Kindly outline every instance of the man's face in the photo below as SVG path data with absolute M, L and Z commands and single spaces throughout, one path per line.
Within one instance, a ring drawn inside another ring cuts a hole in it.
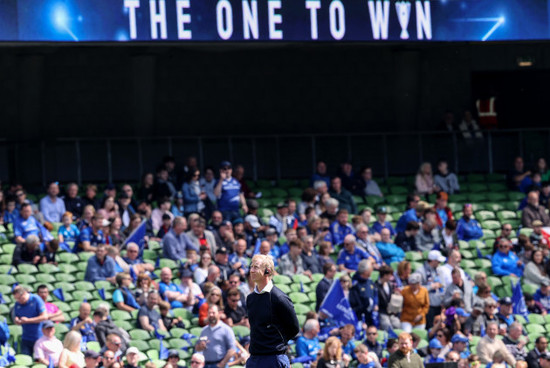
M 500 313 L 505 316 L 508 316 L 512 314 L 512 305 L 510 305 L 502 304 L 500 307 Z
M 545 337 L 541 337 L 543 338 L 540 338 L 539 342 L 535 344 L 537 349 L 539 352 L 543 352 L 546 351 L 548 343 L 546 338 Z
M 269 242 L 265 241 L 261 243 L 260 249 L 260 253 L 264 255 L 268 255 L 270 251 L 271 247 L 271 244 Z
M 472 206 L 466 206 L 463 211 L 463 215 L 467 217 L 471 217 L 473 213 L 473 211 Z
M 229 283 L 231 288 L 238 288 L 240 284 L 240 280 L 238 276 L 231 276 L 229 279 Z
M 402 353 L 406 354 L 411 351 L 413 346 L 412 343 L 412 339 L 408 338 L 399 338 L 398 342 L 399 346 L 399 351 L 400 349 Z
M 538 205 L 539 199 L 538 193 L 534 192 L 532 192 L 528 194 L 528 203 L 534 206 Z
M 453 252 L 450 258 L 452 260 L 452 264 L 454 265 L 458 265 L 461 261 L 461 254 L 458 252 Z
M 216 262 L 220 264 L 224 265 L 228 263 L 228 254 L 226 253 L 217 253 L 215 256 Z
M 353 338 L 353 335 L 350 329 L 344 328 L 340 331 L 341 339 L 344 345 Z
M 105 247 L 104 246 L 102 247 L 98 247 L 96 251 L 96 256 L 98 260 L 103 261 L 107 253 L 107 251 Z
M 448 166 L 447 162 L 440 162 L 438 166 L 438 170 L 442 173 L 446 173 L 448 168 Z
M 51 183 L 48 189 L 48 193 L 52 196 L 57 196 L 59 193 L 59 188 L 58 184 L 54 183 Z
M 453 272 L 451 276 L 452 276 L 452 280 L 453 284 L 458 285 L 460 285 L 462 280 L 461 277 L 460 273 L 455 273 Z
M 326 174 L 326 164 L 323 162 L 319 162 L 317 165 L 317 172 L 322 175 Z
M 281 216 L 287 216 L 289 211 L 288 212 L 288 207 L 284 206 L 286 207 L 277 208 L 277 213 Z
M 232 309 L 236 309 L 238 306 L 238 302 L 239 304 L 240 299 L 239 295 L 231 295 L 233 296 L 228 296 L 227 300 L 229 305 Z
M 113 364 L 115 360 L 114 356 L 114 352 L 110 350 L 106 350 L 104 353 L 102 359 L 104 368 L 105 367 L 109 367 Z
M 218 307 L 213 307 L 208 310 L 208 320 L 210 325 L 215 325 L 218 323 L 219 319 L 219 312 L 217 308 Z
M 207 182 L 211 182 L 214 178 L 214 172 L 211 170 L 209 169 L 204 172 L 204 177 Z
M 48 328 L 44 328 L 42 329 L 43 333 L 46 337 L 51 338 L 55 335 L 55 327 L 52 327 Z
M 377 339 L 378 335 L 378 332 L 376 328 L 374 327 L 369 327 L 367 330 L 367 340 L 371 342 L 371 343 L 375 343 Z
M 38 294 L 43 301 L 47 301 L 48 295 L 49 297 L 49 292 L 47 288 L 40 288 L 42 289 L 38 290 Z
M 91 312 L 91 308 L 90 304 L 86 303 L 82 303 L 79 309 L 79 315 L 81 319 L 84 319 L 89 317 Z
M 127 249 L 127 257 L 131 260 L 136 260 L 138 257 L 139 250 L 134 247 L 131 247 Z
M 348 239 L 349 240 L 344 240 L 344 247 L 348 253 L 353 253 L 355 249 L 355 241 Z
M 167 284 L 171 282 L 172 276 L 172 271 L 168 268 L 161 270 L 161 278 L 162 282 Z
M 360 351 L 356 353 L 357 359 L 361 364 L 367 364 L 369 359 L 368 356 L 368 352 L 366 352 Z
M 363 227 L 362 227 L 358 229 L 356 233 L 357 238 L 361 239 L 362 240 L 366 240 L 368 235 L 368 229 Z
M 98 366 L 99 362 L 99 357 L 95 359 L 91 357 L 86 357 L 85 360 L 86 368 L 94 368 Z
M 522 334 L 522 332 L 521 328 L 513 327 L 515 328 L 511 328 L 509 333 L 510 337 L 514 340 L 518 340 Z
M 101 216 L 97 216 L 92 220 L 92 224 L 95 229 L 100 229 L 102 227 L 103 221 L 103 217 Z
M 333 279 L 336 273 L 336 267 L 334 266 L 330 268 L 327 272 L 326 277 L 329 279 Z
M 377 213 L 376 215 L 379 222 L 381 223 L 385 223 L 386 221 L 387 214 L 385 213 Z
M 158 294 L 154 293 L 150 294 L 149 294 L 147 299 L 148 307 L 151 308 L 152 308 L 158 304 L 159 298 Z
M 129 185 L 125 185 L 122 187 L 122 191 L 127 194 L 129 198 L 132 198 L 133 196 L 133 190 L 131 186 Z
M 295 245 L 294 245 L 290 247 L 289 253 L 290 253 L 292 257 L 298 257 L 301 253 L 302 252 L 300 247 Z
M 32 214 L 32 210 L 30 206 L 25 206 L 21 211 L 21 215 L 24 219 L 28 219 Z
M 466 348 L 466 343 L 464 342 L 456 342 L 452 344 L 454 345 L 453 346 L 455 351 L 460 352 L 464 351 Z
M 26 304 L 29 298 L 29 293 L 27 292 L 20 292 L 22 293 L 14 294 L 14 297 L 17 303 L 22 304 Z
M 265 266 L 257 259 L 251 263 L 250 270 L 250 276 L 251 280 L 257 283 L 258 282 L 263 279 L 265 268 Z
M 78 186 L 76 185 L 72 185 L 68 187 L 67 192 L 68 197 L 73 198 L 75 198 L 77 196 L 78 192 Z
M 514 165 L 516 170 L 522 172 L 524 167 L 524 163 L 522 158 L 519 157 L 515 159 Z
M 447 205 L 447 200 L 443 198 L 440 198 L 436 200 L 437 207 L 440 208 L 445 208 Z
M 340 178 L 336 177 L 331 182 L 332 187 L 336 192 L 340 192 L 341 188 L 341 182 Z
M 223 219 L 222 213 L 218 211 L 214 211 L 212 214 L 211 221 L 212 219 L 212 224 L 218 226 L 220 225 Z
M 108 349 L 113 352 L 117 352 L 120 348 L 121 344 L 122 345 L 120 337 L 119 337 L 115 335 L 115 336 L 112 337 L 110 341 L 106 342 L 108 343 L 106 344 Z
M 496 324 L 489 324 L 487 327 L 486 331 L 488 336 L 491 338 L 494 338 L 498 333 L 498 328 Z
M 341 212 L 337 217 L 339 224 L 342 225 L 342 226 L 347 224 L 348 216 L 348 214 L 344 212 Z
M 139 358 L 138 354 L 132 352 L 132 353 L 126 355 L 126 359 L 128 364 L 135 366 L 137 366 Z
M 388 243 L 392 240 L 391 239 L 390 233 L 388 229 L 383 229 L 380 234 L 381 234 L 381 238 L 382 242 Z
M 507 240 L 505 239 L 503 239 L 499 241 L 499 243 L 498 247 L 500 252 L 506 254 L 508 254 L 510 248 Z
M 541 285 L 540 289 L 542 294 L 545 295 L 549 295 L 550 293 L 550 286 Z

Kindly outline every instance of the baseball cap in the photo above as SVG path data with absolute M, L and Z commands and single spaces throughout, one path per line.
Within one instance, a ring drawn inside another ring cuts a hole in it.
M 542 221 L 538 220 L 534 220 L 532 223 L 532 227 L 540 226 L 544 226 L 543 225 Z
M 279 202 L 277 205 L 277 209 L 288 208 L 288 203 L 286 202 Z
M 418 273 L 414 273 L 410 275 L 408 279 L 409 284 L 419 284 L 421 281 L 421 275 Z
M 461 334 L 454 334 L 451 340 L 452 343 L 460 342 L 464 342 L 465 343 L 469 342 L 468 338 Z
M 224 160 L 226 161 L 222 161 L 220 164 L 220 168 L 224 168 L 227 167 L 231 168 L 232 167 L 231 162 Z
M 48 320 L 44 321 L 42 325 L 42 329 L 45 329 L 54 327 L 55 325 L 51 320 Z
M 241 224 L 243 223 L 243 219 L 239 217 L 239 218 L 234 219 L 232 223 L 234 225 Z
M 433 338 L 429 343 L 429 348 L 434 349 L 442 349 L 443 347 L 443 345 L 435 338 Z
M 387 212 L 387 208 L 385 206 L 381 206 L 377 208 L 376 213 L 381 214 L 386 214 Z
M 119 199 L 128 199 L 131 197 L 125 192 L 121 192 L 119 196 Z
M 244 219 L 244 221 L 248 223 L 255 229 L 259 228 L 261 226 L 257 217 L 258 216 L 252 215 L 247 215 Z
M 110 183 L 106 185 L 105 190 L 112 190 L 116 189 L 115 185 L 116 184 Z
M 512 301 L 510 297 L 504 297 L 499 300 L 499 304 L 504 305 L 512 305 Z
M 247 199 L 247 207 L 250 209 L 258 209 L 259 207 L 259 202 L 254 199 Z
M 266 231 L 266 235 L 273 235 L 277 234 L 276 230 L 273 228 L 271 228 Z
M 217 250 L 215 254 L 226 254 L 228 253 L 227 248 L 223 247 L 221 247 L 218 249 Z
M 175 349 L 170 349 L 168 353 L 168 357 L 172 357 L 176 356 L 179 357 L 179 352 Z
M 463 317 L 469 317 L 470 315 L 470 314 L 466 312 L 463 308 L 456 308 L 455 312 L 458 316 Z
M 86 358 L 90 358 L 95 359 L 99 358 L 100 354 L 93 350 L 88 350 L 84 353 L 84 357 Z
M 131 347 L 126 350 L 126 355 L 133 354 L 139 354 L 139 352 L 138 348 L 134 347 Z
M 440 251 L 436 250 L 431 250 L 428 254 L 428 260 L 431 261 L 437 260 L 438 262 L 442 262 L 441 263 L 446 261 L 446 258 L 443 256 L 442 255 Z
M 478 303 L 474 303 L 473 308 L 473 309 L 478 311 L 483 312 L 484 308 L 484 306 L 483 302 L 476 302 Z

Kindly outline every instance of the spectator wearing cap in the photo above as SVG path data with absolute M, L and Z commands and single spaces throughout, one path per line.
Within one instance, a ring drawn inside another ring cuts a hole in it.
M 497 338 L 498 330 L 498 322 L 488 322 L 486 329 L 486 335 L 480 339 L 477 345 L 476 352 L 480 359 L 481 363 L 486 364 L 492 362 L 495 352 L 500 351 L 504 356 L 504 360 L 514 368 L 516 364 L 516 360 L 510 353 L 501 339 Z
M 132 347 L 128 348 L 125 355 L 126 357 L 126 364 L 122 367 L 125 368 L 138 368 L 139 364 L 140 356 L 140 351 L 135 347 Z
M 227 161 L 223 161 L 220 165 L 219 179 L 214 189 L 214 194 L 216 195 L 218 208 L 222 213 L 225 220 L 231 221 L 236 218 L 240 217 L 239 208 L 241 204 L 244 213 L 248 212 L 246 201 L 239 182 L 234 178 L 232 176 L 232 168 L 231 163 Z
M 379 311 L 378 300 L 378 291 L 374 283 L 370 278 L 373 268 L 370 260 L 364 259 L 358 263 L 357 270 L 353 277 L 354 284 L 349 292 L 349 301 L 351 306 L 359 320 L 364 319 L 368 326 L 373 324 L 372 315 L 372 311 Z
M 215 263 L 218 267 L 220 271 L 220 278 L 223 280 L 228 280 L 229 276 L 233 273 L 233 269 L 229 262 L 229 252 L 227 248 L 221 247 L 216 251 L 215 256 Z
M 212 253 L 214 253 L 217 247 L 214 235 L 210 230 L 206 230 L 206 222 L 203 218 L 199 218 L 192 220 L 190 216 L 189 218 L 191 229 L 186 233 L 189 238 L 194 245 L 196 249 L 200 249 L 200 248 L 205 246 L 209 248 Z
M 437 171 L 434 176 L 434 184 L 438 187 L 444 192 L 451 194 L 458 193 L 460 190 L 458 179 L 456 175 L 448 170 L 448 164 L 446 160 L 440 160 L 437 165 Z
M 356 246 L 356 239 L 354 235 L 350 234 L 344 238 L 343 243 L 343 248 L 340 252 L 338 256 L 337 263 L 340 271 L 351 272 L 357 271 L 360 262 L 369 258 L 368 254 L 360 248 Z
M 397 234 L 395 230 L 389 221 L 386 221 L 387 213 L 387 209 L 385 206 L 381 206 L 377 208 L 376 213 L 377 220 L 372 224 L 371 228 L 371 232 L 376 233 L 380 233 L 382 229 L 386 228 L 389 230 L 392 237 Z
M 543 355 L 544 359 L 548 361 L 550 360 L 550 356 L 547 351 L 548 343 L 548 339 L 544 336 L 539 336 L 535 341 L 535 345 L 534 349 L 529 352 L 527 356 L 527 360 L 528 368 L 542 368 L 540 364 L 541 360 L 540 360 Z M 545 368 L 550 366 L 547 365 Z
M 349 212 L 345 209 L 340 209 L 337 213 L 336 219 L 330 226 L 330 231 L 332 235 L 332 244 L 334 245 L 341 244 L 346 236 L 354 233 L 354 229 L 348 222 L 348 218 Z
M 550 281 L 544 280 L 543 280 L 540 287 L 535 293 L 533 296 L 534 300 L 541 303 L 548 313 L 549 310 L 550 312 Z
M 380 234 L 381 238 L 376 244 L 376 245 L 386 264 L 390 264 L 394 262 L 401 262 L 405 257 L 405 252 L 400 247 L 393 243 L 391 239 L 390 231 L 387 229 L 382 229 Z
M 186 367 L 179 364 L 178 365 L 180 358 L 178 350 L 174 349 L 170 349 L 168 352 L 167 362 L 165 366 L 163 367 L 168 368 L 183 368 Z M 194 365 L 190 365 L 193 367 L 197 366 L 197 364 L 192 364 Z M 196 357 L 194 361 L 198 361 Z M 198 355 L 200 354 L 196 354 L 194 355 Z M 204 362 L 204 357 L 203 360 Z
M 257 215 L 247 214 L 244 219 L 244 226 L 245 238 L 247 242 L 247 248 L 251 248 L 254 247 L 256 242 L 261 235 L 260 232 L 263 227 Z
M 493 255 L 492 260 L 492 270 L 494 275 L 501 276 L 509 276 L 522 277 L 524 267 L 523 263 L 514 252 L 511 251 L 512 244 L 509 240 L 505 239 L 500 239 L 497 252 Z
M 269 219 L 269 226 L 275 229 L 279 235 L 284 234 L 288 227 L 291 227 L 291 218 L 288 212 L 288 202 L 281 202 L 277 204 L 276 213 L 272 215 Z
M 426 316 L 429 310 L 429 298 L 427 289 L 421 285 L 421 275 L 417 273 L 412 273 L 408 280 L 409 284 L 402 289 L 403 303 L 403 309 L 401 315 L 401 327 L 404 331 L 409 332 L 414 328 L 424 329 L 426 324 Z
M 185 258 L 187 249 L 193 249 L 197 250 L 197 248 L 185 233 L 187 226 L 187 220 L 183 217 L 176 217 L 173 222 L 173 228 L 166 234 L 162 240 L 163 257 L 178 261 Z
M 444 287 L 439 276 L 440 265 L 447 260 L 442 256 L 440 251 L 436 250 L 432 250 L 428 254 L 427 260 L 422 267 L 417 268 L 415 271 L 421 275 L 421 284 L 428 290 L 429 296 L 430 306 L 427 318 L 427 329 L 431 328 L 434 318 L 441 313 L 441 307 L 444 295 Z
M 351 193 L 347 190 L 342 187 L 342 182 L 340 177 L 335 177 L 331 179 L 331 187 L 329 192 L 330 196 L 338 201 L 340 209 L 346 209 L 349 213 L 353 214 L 357 213 L 357 210 L 355 202 Z
M 445 289 L 445 293 L 443 297 L 443 304 L 448 307 L 452 305 L 453 301 L 458 300 L 464 301 L 464 308 L 468 313 L 472 311 L 473 297 L 473 292 L 472 287 L 470 283 L 463 280 L 459 269 L 456 268 L 451 271 L 452 282 Z
M 171 230 L 172 226 L 172 217 L 171 217 L 166 213 L 162 215 L 162 223 L 157 233 L 157 237 L 161 239 Z
M 411 208 L 404 212 L 402 216 L 399 218 L 395 229 L 397 233 L 405 231 L 407 225 L 411 220 L 420 224 L 422 222 L 422 218 L 424 211 L 430 206 L 426 202 L 422 201 L 418 201 L 415 205 L 415 207 Z
M 40 200 L 40 211 L 43 215 L 45 220 L 52 223 L 57 222 L 61 222 L 62 215 L 66 212 L 65 204 L 63 200 L 58 197 L 59 191 L 59 187 L 58 182 L 53 182 L 48 185 L 47 195 Z
M 424 359 L 424 363 L 426 364 L 437 363 L 441 363 L 445 362 L 445 359 L 439 356 L 442 348 L 443 350 L 443 345 L 435 338 L 434 338 L 429 342 L 428 349 L 429 355 Z
M 499 300 L 500 307 L 498 312 L 497 317 L 499 321 L 499 335 L 506 335 L 506 332 L 513 323 L 517 321 L 513 313 L 512 299 L 509 297 L 504 297 Z
M 459 354 L 460 358 L 463 359 L 467 359 L 471 354 L 468 348 L 469 348 L 469 341 L 468 337 L 460 333 L 456 333 L 451 339 L 452 346 L 452 350 L 450 351 L 454 351 Z M 465 311 L 460 308 L 456 308 L 459 309 L 463 312 Z
M 534 220 L 532 223 L 532 227 L 533 231 L 529 236 L 530 241 L 535 247 L 539 247 L 548 246 L 546 238 L 543 236 L 542 229 L 543 225 L 542 221 L 538 220 Z
M 526 304 L 528 312 L 529 313 L 540 314 L 544 316 L 547 314 L 546 308 L 539 302 L 534 300 L 534 299 L 533 295 L 528 293 L 524 293 L 524 297 Z
M 42 336 L 34 343 L 33 354 L 35 361 L 42 364 L 49 365 L 50 359 L 52 360 L 54 365 L 58 365 L 60 356 L 63 350 L 63 345 L 61 341 L 55 337 L 55 324 L 51 321 L 47 320 L 42 325 Z
M 418 250 L 416 242 L 416 236 L 418 235 L 420 227 L 418 223 L 414 221 L 410 221 L 406 226 L 405 231 L 398 233 L 394 240 L 395 244 L 406 252 L 411 251 L 416 251 Z
M 84 358 L 85 364 L 84 368 L 94 368 L 98 367 L 100 355 L 96 352 L 92 350 L 86 350 L 84 354 Z
M 514 357 L 518 361 L 526 361 L 528 353 L 526 347 L 528 340 L 522 335 L 523 329 L 521 323 L 515 322 L 509 326 L 508 331 L 508 335 L 504 336 L 502 340 L 508 350 Z
M 467 241 L 480 239 L 483 235 L 483 231 L 478 221 L 472 218 L 473 213 L 473 209 L 471 204 L 465 204 L 463 208 L 463 216 L 458 220 L 457 225 L 457 235 L 459 240 Z

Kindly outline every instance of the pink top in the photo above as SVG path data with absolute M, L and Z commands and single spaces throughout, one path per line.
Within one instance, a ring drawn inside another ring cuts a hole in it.
M 59 310 L 59 309 L 56 305 L 52 303 L 46 302 L 45 305 L 46 310 L 48 314 L 53 314 L 58 312 Z
M 59 362 L 60 355 L 63 350 L 63 345 L 61 341 L 55 337 L 49 339 L 45 336 L 43 336 L 35 342 L 34 349 L 34 358 L 38 360 L 39 359 L 44 359 L 48 361 L 50 357 L 53 361 L 54 365 L 57 366 Z

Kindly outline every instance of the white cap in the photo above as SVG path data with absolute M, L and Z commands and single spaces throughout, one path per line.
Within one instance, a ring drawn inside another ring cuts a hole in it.
M 138 354 L 138 356 L 140 352 L 139 352 L 138 348 L 134 347 L 131 347 L 126 350 L 126 355 L 133 354 Z
M 255 229 L 259 228 L 261 226 L 257 217 L 258 216 L 252 215 L 247 215 L 244 219 L 245 222 L 247 222 Z
M 433 250 L 429 252 L 428 256 L 428 260 L 431 261 L 437 260 L 438 261 L 441 263 L 445 262 L 446 260 L 447 259 L 443 256 L 442 255 L 440 251 L 436 250 Z

